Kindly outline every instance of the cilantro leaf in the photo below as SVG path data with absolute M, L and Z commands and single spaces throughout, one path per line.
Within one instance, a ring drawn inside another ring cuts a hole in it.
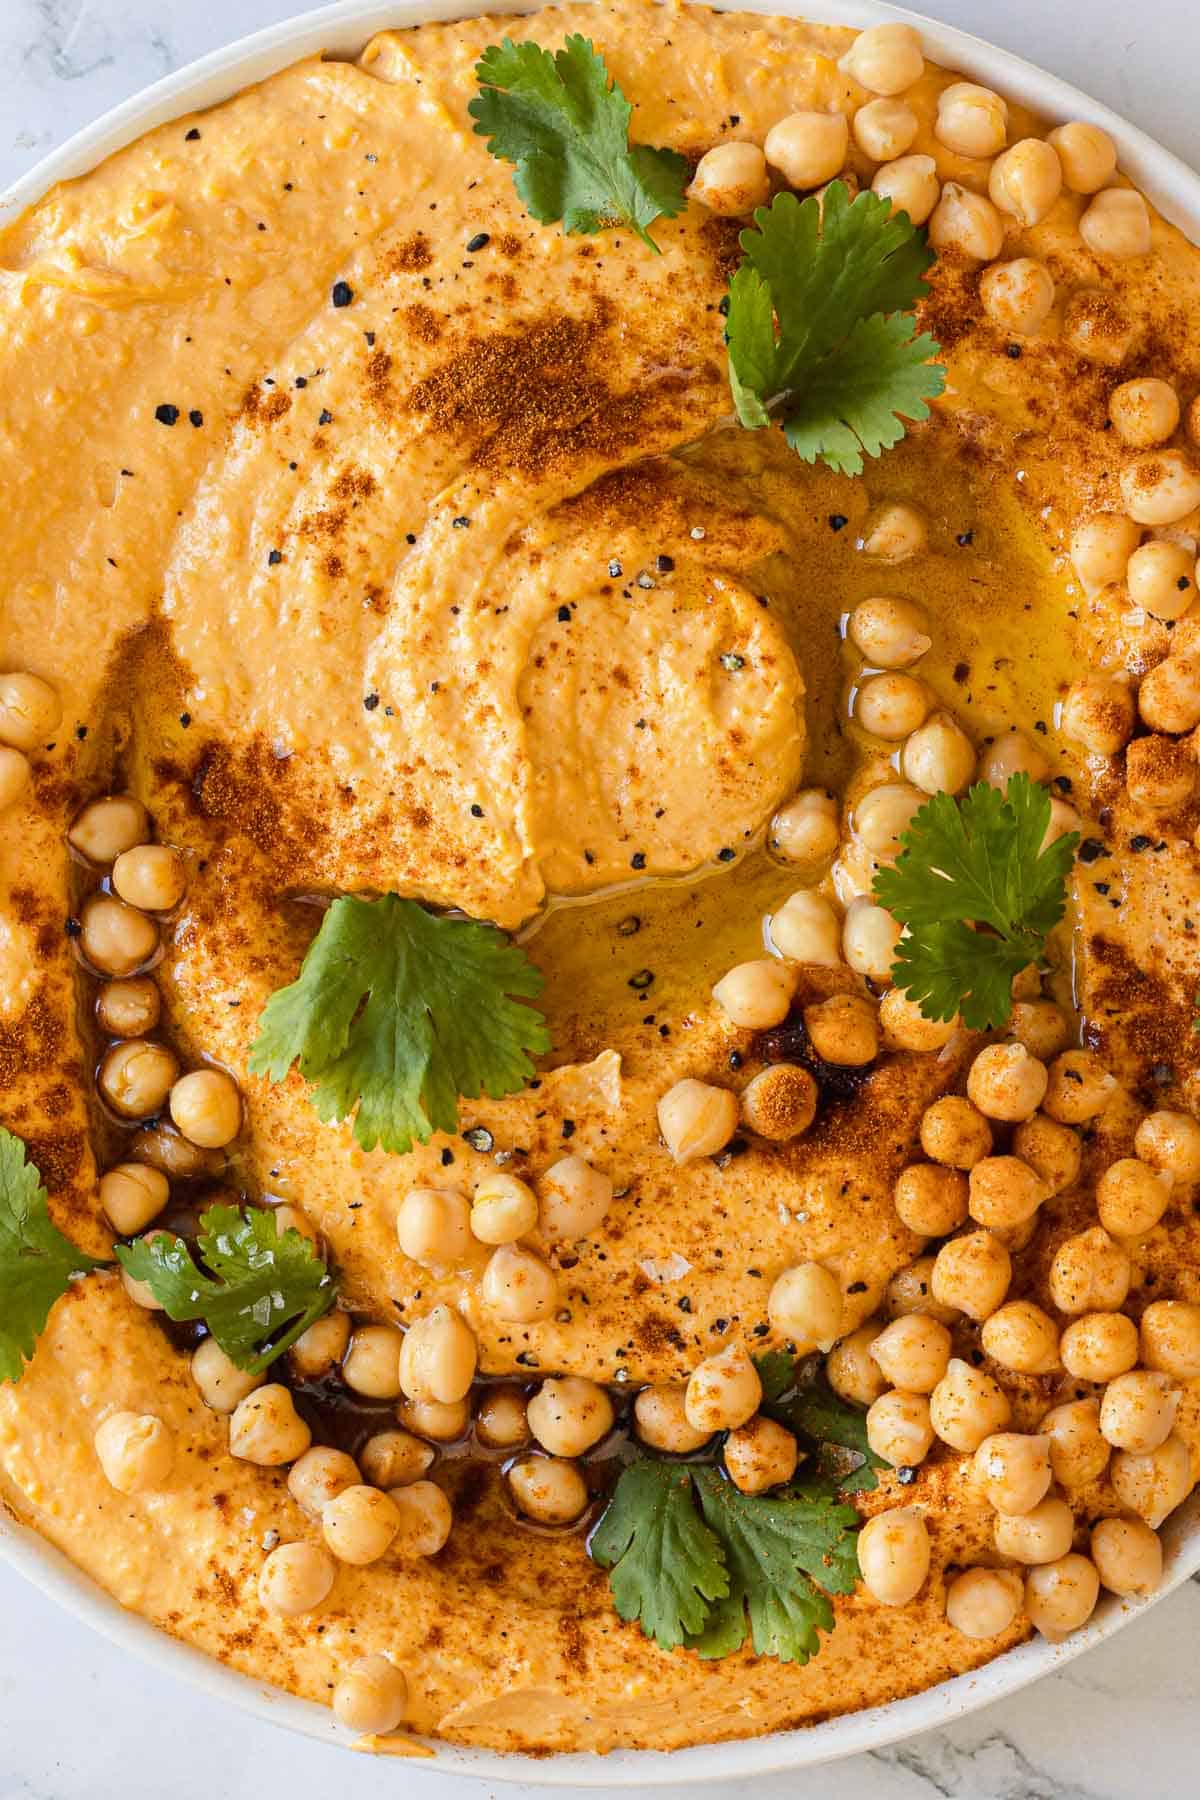
M 77 1249 L 50 1219 L 47 1194 L 20 1138 L 0 1126 L 0 1381 L 18 1382 L 27 1359 L 31 1358 L 52 1307 L 75 1277 L 103 1265 Z
M 280 1235 L 273 1212 L 263 1209 L 240 1209 L 220 1203 L 207 1209 L 201 1217 L 197 1243 L 202 1260 L 212 1274 L 198 1268 L 184 1239 L 164 1233 L 115 1249 L 122 1266 L 134 1279 L 146 1282 L 168 1316 L 175 1321 L 203 1320 L 220 1346 L 240 1369 L 259 1374 L 332 1306 L 336 1293 L 335 1283 L 309 1241 L 291 1226 Z
M 859 1574 L 855 1539 L 859 1521 L 854 1507 L 839 1502 L 825 1486 L 798 1486 L 777 1496 L 745 1496 L 713 1468 L 697 1468 L 695 1478 L 704 1518 L 724 1548 L 729 1574 L 729 1594 L 714 1605 L 704 1629 L 688 1641 L 704 1657 L 722 1656 L 741 1646 L 748 1627 L 756 1654 L 775 1656 L 782 1661 L 807 1662 L 820 1648 L 818 1630 L 831 1631 L 835 1621 L 828 1595 L 850 1593 Z
M 684 207 L 689 164 L 677 152 L 628 144 L 632 107 L 589 40 L 573 33 L 555 55 L 532 42 L 515 43 L 508 38 L 486 50 L 475 70 L 481 91 L 468 105 L 476 133 L 488 139 L 490 154 L 516 165 L 515 186 L 530 215 L 545 224 L 561 220 L 567 234 L 593 234 L 615 224 L 626 223 L 649 248 L 659 250 L 646 228 L 659 216 L 675 217 Z
M 820 1372 L 806 1380 L 803 1368 L 786 1352 L 774 1351 L 755 1359 L 764 1390 L 762 1412 L 789 1428 L 815 1457 L 819 1468 L 833 1480 L 837 1488 L 846 1494 L 873 1490 L 878 1484 L 878 1471 L 888 1466 L 871 1450 L 867 1438 L 865 1413 L 839 1399 Z
M 958 1012 L 970 1029 L 1000 1027 L 1011 1013 L 1013 977 L 1041 956 L 1047 935 L 1065 914 L 1067 883 L 1079 834 L 1070 833 L 1045 846 L 1052 808 L 1046 790 L 1022 772 L 1010 778 L 1004 793 L 980 782 L 960 802 L 943 792 L 920 808 L 901 840 L 904 847 L 894 866 L 879 869 L 873 888 L 874 898 L 907 927 L 891 971 L 895 984 L 919 1004 L 926 1017 L 948 1020 Z
M 249 1058 L 249 1070 L 278 1082 L 295 1062 L 312 1086 L 311 1103 L 325 1122 L 346 1118 L 356 1109 L 353 1134 L 363 1147 L 403 1153 L 438 1130 L 455 1130 L 458 1097 L 477 1098 L 483 1091 L 497 1098 L 518 1090 L 534 1072 L 529 1054 L 547 1051 L 550 1041 L 541 1014 L 509 996 L 536 996 L 542 988 L 542 974 L 495 927 L 472 920 L 436 917 L 414 902 L 389 894 L 376 901 L 346 896 L 331 904 L 295 981 L 272 996 L 263 1011 Z
M 760 430 L 780 416 L 790 446 L 809 463 L 820 457 L 840 473 L 861 474 L 864 455 L 877 456 L 901 439 L 906 421 L 923 419 L 944 385 L 944 369 L 930 361 L 939 347 L 927 334 L 913 339 L 911 312 L 925 291 L 924 273 L 934 259 L 922 235 L 883 198 L 865 191 L 852 200 L 843 181 L 828 186 L 822 203 L 784 193 L 754 214 L 755 224 L 740 239 L 746 258 L 730 284 L 727 330 L 731 388 L 740 423 Z
M 672 1650 L 705 1628 L 711 1602 L 725 1596 L 730 1589 L 721 1544 L 702 1519 L 695 1504 L 690 1467 L 642 1457 L 625 1468 L 588 1547 L 593 1559 L 610 1570 L 610 1583 L 617 1612 L 625 1620 L 640 1619 L 643 1631 L 665 1649 Z

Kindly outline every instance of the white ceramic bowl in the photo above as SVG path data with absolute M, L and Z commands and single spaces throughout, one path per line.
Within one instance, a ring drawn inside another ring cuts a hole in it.
M 1200 1490 L 1164 1531 L 1167 1554 L 1164 1582 L 1154 1600 L 1137 1604 L 1106 1597 L 1090 1625 L 1060 1646 L 1036 1639 L 968 1674 L 901 1701 L 801 1730 L 670 1753 L 620 1751 L 610 1754 L 535 1758 L 438 1745 L 436 1759 L 416 1766 L 482 1778 L 597 1787 L 725 1780 L 819 1764 L 880 1747 L 951 1722 L 1036 1680 L 1096 1645 L 1200 1569 Z M 377 29 L 479 14 L 533 10 L 518 0 L 394 0 L 342 0 L 254 34 L 160 81 L 79 133 L 0 196 L 0 225 L 56 182 L 84 173 L 109 154 L 173 117 L 216 103 L 302 57 L 321 51 L 353 55 Z M 1122 166 L 1167 217 L 1200 243 L 1200 177 L 1142 132 L 1056 77 L 1003 50 L 917 14 L 867 0 L 713 0 L 717 6 L 861 27 L 890 18 L 916 23 L 930 57 L 1019 99 L 1050 119 L 1086 118 L 1104 127 L 1118 143 Z M 152 1660 L 215 1696 L 265 1719 L 335 1744 L 348 1741 L 327 1710 L 240 1675 L 125 1611 L 48 1544 L 0 1512 L 0 1553 L 41 1589 L 118 1645 Z

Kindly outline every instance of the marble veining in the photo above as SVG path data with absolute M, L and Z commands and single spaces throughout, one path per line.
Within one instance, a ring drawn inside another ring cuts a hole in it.
M 566 1800 L 565 1788 L 453 1786 L 417 1765 L 354 1759 L 271 1728 L 193 1692 L 82 1628 L 0 1563 L 0 1800 L 236 1800 L 279 1792 L 294 1800 L 325 1800 L 336 1791 L 354 1800 L 489 1800 L 492 1793 Z M 759 1800 L 1023 1800 L 1124 1800 L 1196 1790 L 1200 1581 L 1191 1583 L 1097 1651 L 1028 1690 L 942 1731 L 829 1768 L 756 1780 Z M 207 50 L 297 11 L 299 0 L 5 0 L 0 0 L 0 187 L 110 106 Z M 925 10 L 1053 68 L 1145 125 L 1181 155 L 1200 165 L 1200 120 L 1190 82 L 1178 77 L 1200 57 L 1200 12 L 1192 0 L 1156 0 L 1141 12 L 1153 29 L 1140 37 L 1122 0 L 916 0 Z M 707 1789 L 718 1800 L 733 1800 L 733 1784 Z

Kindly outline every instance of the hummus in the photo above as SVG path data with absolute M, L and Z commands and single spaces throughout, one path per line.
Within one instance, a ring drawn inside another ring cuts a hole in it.
M 1085 1136 L 1082 1176 L 1041 1208 L 1009 1294 L 1044 1304 L 1058 1245 L 1095 1222 L 1095 1185 L 1150 1109 L 1200 1106 L 1195 801 L 1151 812 L 1128 793 L 1119 757 L 1081 756 L 1059 731 L 1063 694 L 1087 663 L 1134 680 L 1200 634 L 1191 616 L 1168 631 L 1115 583 L 1083 584 L 1067 553 L 1080 518 L 1119 509 L 1127 452 L 1106 425 L 1110 390 L 1135 374 L 1196 390 L 1200 255 L 1156 215 L 1151 256 L 1098 258 L 1079 236 L 1085 196 L 1066 191 L 1031 229 L 1010 220 L 1004 255 L 1039 258 L 1057 294 L 1042 330 L 1016 339 L 983 312 L 977 263 L 945 249 L 922 310 L 948 371 L 933 417 L 857 479 L 802 465 L 777 434 L 731 429 L 721 307 L 742 224 L 695 205 L 655 226 L 661 257 L 617 231 L 577 238 L 534 222 L 467 117 L 480 53 L 505 32 L 554 47 L 572 30 L 592 35 L 634 108 L 633 139 L 687 154 L 764 135 L 797 109 L 854 115 L 873 96 L 838 65 L 855 34 L 783 19 L 617 0 L 379 35 L 355 62 L 309 59 L 206 113 L 167 124 L 37 204 L 0 236 L 1 668 L 32 670 L 59 691 L 66 712 L 0 838 L 0 1120 L 26 1142 L 62 1230 L 92 1256 L 111 1252 L 97 1175 L 129 1152 L 129 1131 L 95 1100 L 94 988 L 67 927 L 96 881 L 65 837 L 81 807 L 101 793 L 132 790 L 187 863 L 188 888 L 153 969 L 175 1053 L 237 1077 L 245 1120 L 218 1176 L 222 1192 L 300 1208 L 322 1237 L 354 1318 L 409 1325 L 444 1301 L 471 1325 L 485 1379 L 567 1372 L 619 1389 L 681 1380 L 725 1341 L 780 1348 L 766 1298 L 784 1270 L 819 1261 L 842 1287 L 844 1335 L 887 1311 L 889 1283 L 927 1249 L 892 1204 L 930 1103 L 962 1088 L 980 1038 L 959 1030 L 939 1054 L 892 1050 L 803 1136 L 676 1165 L 659 1135 L 658 1100 L 682 1078 L 744 1087 L 759 1050 L 707 997 L 726 969 L 761 953 L 763 922 L 802 882 L 764 840 L 772 813 L 804 782 L 852 800 L 891 771 L 891 751 L 853 718 L 861 661 L 843 627 L 855 605 L 883 589 L 919 599 L 934 622 L 920 676 L 979 746 L 1014 726 L 1036 731 L 1085 836 L 1068 924 L 1052 941 L 1049 990 L 1120 1084 Z M 514 1515 L 499 1458 L 470 1440 L 438 1454 L 455 1528 L 435 1557 L 344 1567 L 318 1611 L 280 1618 L 258 1596 L 265 1535 L 312 1537 L 285 1474 L 230 1455 L 227 1420 L 202 1403 L 183 1343 L 103 1272 L 64 1294 L 20 1384 L 0 1386 L 0 1497 L 122 1603 L 237 1669 L 323 1703 L 355 1656 L 381 1649 L 409 1674 L 408 1726 L 437 1738 L 516 1751 L 668 1747 L 783 1729 L 914 1692 L 1004 1651 L 1030 1630 L 1024 1618 L 979 1641 L 946 1620 L 945 1591 L 956 1570 L 992 1559 L 992 1511 L 952 1449 L 882 1479 L 863 1511 L 919 1503 L 931 1535 L 931 1575 L 910 1605 L 882 1606 L 864 1588 L 836 1601 L 836 1627 L 808 1665 L 663 1652 L 618 1616 L 581 1530 L 532 1531 Z M 507 1099 L 462 1102 L 459 1133 L 392 1157 L 317 1119 L 298 1072 L 272 1086 L 246 1069 L 263 1004 L 295 975 L 324 895 L 390 890 L 516 930 L 542 971 L 554 1047 L 534 1087 Z M 480 1297 L 485 1245 L 451 1273 L 429 1272 L 399 1250 L 395 1218 L 414 1185 L 474 1187 L 498 1165 L 536 1182 L 565 1145 L 613 1178 L 604 1227 L 571 1246 L 529 1235 L 560 1283 L 554 1315 L 525 1325 L 500 1320 Z M 1200 1302 L 1200 1233 L 1185 1182 L 1162 1222 L 1133 1243 L 1133 1314 L 1157 1296 Z M 105 1415 L 154 1413 L 178 1444 L 166 1484 L 130 1498 L 105 1482 L 92 1442 Z M 940 179 L 986 190 L 987 164 L 945 148 L 933 128 L 950 73 L 929 65 L 905 96 Z M 900 569 L 870 554 L 872 524 L 893 503 L 920 507 L 928 539 Z M 1015 1428 L 1028 1431 L 1079 1383 L 1007 1371 Z M 797 1004 L 864 988 L 846 964 L 802 969 Z M 1178 1426 L 1200 1471 L 1200 1380 L 1184 1380 Z M 1081 1524 L 1117 1506 L 1104 1476 L 1067 1496 Z M 353 1452 L 391 1405 L 330 1425 Z M 1009 96 L 1009 142 L 1046 129 Z M 977 1326 L 958 1320 L 954 1353 L 982 1362 Z M 876 166 L 852 142 L 847 168 L 867 185 Z M 1197 513 L 1170 527 L 1195 550 Z

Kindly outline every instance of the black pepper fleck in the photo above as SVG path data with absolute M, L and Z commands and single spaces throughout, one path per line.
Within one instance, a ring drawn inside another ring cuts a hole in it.
M 192 127 L 185 133 L 185 141 L 196 141 L 200 139 L 201 134 L 198 128 Z
M 651 986 L 655 978 L 652 969 L 641 969 L 628 978 L 628 985 L 636 992 L 644 992 Z
M 327 409 L 322 409 L 319 415 L 318 420 L 319 425 L 327 425 L 332 422 L 333 414 Z
M 376 693 L 369 693 L 363 700 L 364 709 L 370 712 L 376 710 L 380 703 L 380 696 Z
M 833 513 L 828 516 L 828 523 L 831 529 L 836 533 L 842 531 L 848 523 L 848 517 L 839 513 Z
M 175 404 L 163 403 L 156 407 L 154 416 L 157 422 L 167 426 L 173 426 L 177 423 L 179 416 L 179 409 Z
M 482 818 L 484 815 L 484 808 L 478 803 L 472 803 L 470 807 L 471 816 L 475 818 Z
M 189 409 L 188 417 L 189 421 L 193 428 L 200 428 L 203 424 L 203 413 L 198 409 Z
M 572 617 L 570 609 L 568 605 L 564 604 L 557 609 L 557 621 L 561 623 L 566 623 L 570 622 Z
M 331 300 L 334 308 L 345 308 L 351 304 L 354 296 L 353 291 L 349 284 L 344 280 L 340 280 L 333 285 L 331 293 Z
M 736 852 L 733 848 L 727 847 L 722 847 L 717 854 L 717 860 L 722 863 L 729 863 L 735 860 Z
M 269 566 L 276 566 L 282 563 L 282 553 L 277 549 L 273 549 L 269 551 L 267 561 Z
M 473 254 L 483 249 L 491 241 L 488 232 L 478 232 L 467 241 L 465 248 L 468 254 Z
M 646 854 L 640 851 L 633 854 L 631 858 L 631 866 L 634 870 L 639 871 L 644 870 L 646 866 Z

